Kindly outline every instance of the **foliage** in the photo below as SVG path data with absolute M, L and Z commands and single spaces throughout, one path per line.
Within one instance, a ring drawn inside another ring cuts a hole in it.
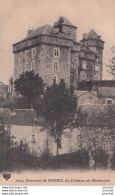
M 80 130 L 78 143 L 79 141 L 79 147 L 87 149 L 93 158 L 95 163 L 95 167 L 106 168 L 108 164 L 108 160 L 110 157 L 111 152 L 113 152 L 113 148 L 115 147 L 114 143 L 115 135 L 115 122 L 114 118 L 115 114 L 115 107 L 112 105 L 111 107 L 110 105 L 101 110 L 96 109 L 96 112 L 95 110 L 88 112 L 79 111 L 76 125 L 77 124 L 79 130 Z
M 98 168 L 96 167 L 100 168 L 104 168 L 104 169 L 108 167 L 108 163 L 109 155 L 108 154 L 104 149 L 100 148 L 96 148 L 93 152 L 92 150 L 92 157 L 94 158 L 95 164 L 95 168 Z
M 115 146 L 113 149 L 113 153 L 110 161 L 111 165 L 111 167 L 114 171 L 115 169 Z
M 114 79 L 115 75 L 115 46 L 112 46 L 111 51 L 111 58 L 109 60 L 108 69 L 109 67 L 108 71 L 113 77 Z
M 1 123 L 0 128 L 0 171 L 8 171 L 16 169 L 25 168 L 31 167 L 31 163 L 29 162 L 32 162 L 34 158 L 30 153 L 29 148 L 26 142 L 20 141 L 20 144 L 16 146 L 15 141 L 15 137 L 11 135 L 11 131 L 10 130 L 6 125 Z
M 16 91 L 19 95 L 20 94 L 26 98 L 28 102 L 32 103 L 32 101 L 36 99 L 42 95 L 43 95 L 44 91 L 44 86 L 45 86 L 43 82 L 43 79 L 38 75 L 40 74 L 35 74 L 34 71 L 29 71 L 31 72 L 26 71 L 26 72 L 21 74 L 19 78 L 20 79 L 15 80 L 14 83 L 15 93 Z
M 76 100 L 74 96 L 74 95 L 71 94 L 69 89 L 66 86 L 66 85 L 62 79 L 59 84 L 60 85 L 55 84 L 51 86 L 47 87 L 47 88 L 42 101 L 43 111 L 43 115 L 45 119 L 45 123 L 44 128 L 50 131 L 51 136 L 53 136 L 54 137 L 57 144 L 57 154 L 58 152 L 58 148 L 61 148 L 61 138 L 64 128 L 68 126 L 72 121 L 76 111 Z

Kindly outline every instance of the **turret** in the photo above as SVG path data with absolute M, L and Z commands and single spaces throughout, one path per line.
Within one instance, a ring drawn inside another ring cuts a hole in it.
M 64 34 L 66 36 L 74 40 L 75 42 L 76 40 L 76 31 L 77 27 L 72 24 L 67 18 L 61 17 L 60 17 L 57 22 L 55 22 L 53 27 L 56 29 L 58 29 L 59 32 Z

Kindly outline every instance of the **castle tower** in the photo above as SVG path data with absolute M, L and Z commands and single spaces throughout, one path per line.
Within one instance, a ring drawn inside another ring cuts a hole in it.
M 86 46 L 95 53 L 95 61 L 94 76 L 93 80 L 101 80 L 102 78 L 102 74 L 103 60 L 103 56 L 104 42 L 101 38 L 101 36 L 98 36 L 96 32 L 92 29 L 89 33 L 84 33 L 83 36 L 82 42 L 85 43 Z
M 68 19 L 64 17 L 60 17 L 57 22 L 55 22 L 53 27 L 56 29 L 58 29 L 59 32 L 72 39 L 73 39 L 75 42 L 77 38 L 76 37 L 76 31 L 77 27 L 72 24 Z

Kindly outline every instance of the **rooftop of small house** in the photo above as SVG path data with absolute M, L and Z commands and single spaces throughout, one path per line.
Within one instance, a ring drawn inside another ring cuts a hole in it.
M 115 98 L 115 87 L 99 87 L 98 90 L 98 97 L 107 98 Z

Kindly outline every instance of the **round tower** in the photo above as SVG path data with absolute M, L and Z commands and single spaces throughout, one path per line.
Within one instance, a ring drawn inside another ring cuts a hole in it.
M 88 33 L 84 33 L 83 36 L 82 42 L 86 43 L 84 44 L 87 45 L 89 49 L 93 51 L 95 54 L 95 58 L 94 77 L 93 79 L 96 80 L 102 80 L 102 74 L 103 60 L 103 56 L 104 42 L 101 38 L 101 36 L 97 35 L 97 34 L 93 29 Z

